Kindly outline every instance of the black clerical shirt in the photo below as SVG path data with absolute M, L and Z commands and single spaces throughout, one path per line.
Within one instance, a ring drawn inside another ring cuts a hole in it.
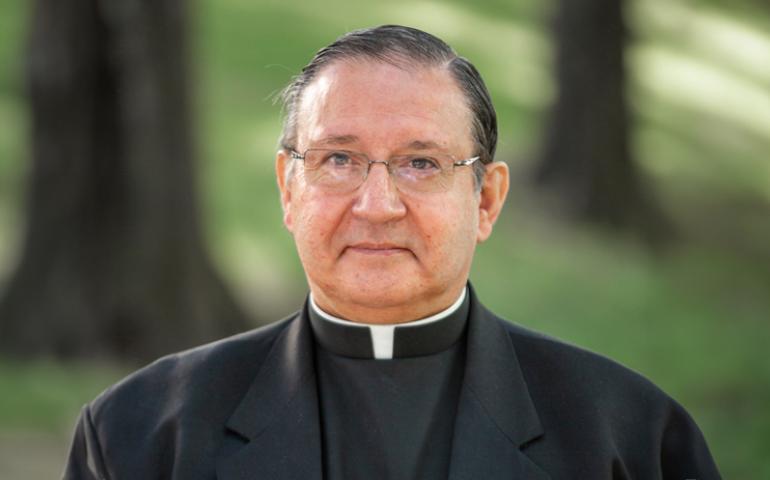
M 396 326 L 374 327 L 342 321 L 322 312 L 312 301 L 309 313 L 317 348 L 315 357 L 319 391 L 323 444 L 324 478 L 330 480 L 391 479 L 395 480 L 447 478 L 453 437 L 454 421 L 465 361 L 464 333 L 469 311 L 467 293 L 463 293 L 453 306 L 433 318 Z

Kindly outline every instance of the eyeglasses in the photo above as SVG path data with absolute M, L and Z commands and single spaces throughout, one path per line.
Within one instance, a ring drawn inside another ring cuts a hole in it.
M 423 193 L 434 193 L 448 190 L 452 184 L 455 167 L 469 166 L 481 158 L 477 156 L 458 161 L 449 154 L 437 153 L 417 153 L 394 156 L 386 161 L 372 160 L 362 153 L 345 150 L 321 149 L 308 149 L 302 154 L 291 150 L 291 158 L 304 161 L 305 176 L 308 183 L 332 192 L 343 193 L 355 190 L 365 181 L 372 165 L 379 163 L 385 165 L 397 188 L 402 192 Z

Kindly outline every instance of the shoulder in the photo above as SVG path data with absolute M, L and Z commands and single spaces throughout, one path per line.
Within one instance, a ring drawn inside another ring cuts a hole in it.
M 520 368 L 547 439 L 558 439 L 561 450 L 551 450 L 554 443 L 547 441 L 532 446 L 530 452 L 545 459 L 546 463 L 557 464 L 562 457 L 578 458 L 586 467 L 598 458 L 605 456 L 629 471 L 638 471 L 643 478 L 653 474 L 655 468 L 659 468 L 670 478 L 718 478 L 718 474 L 700 429 L 683 406 L 642 375 L 601 355 L 505 321 L 492 314 L 492 321 L 499 323 L 510 338 Z
M 541 409 L 555 408 L 568 406 L 611 420 L 628 416 L 632 412 L 653 418 L 665 415 L 667 410 L 682 408 L 672 398 L 651 381 L 639 373 L 605 356 L 495 317 L 496 321 L 500 322 L 510 338 L 531 395 Z M 556 402 L 556 397 L 562 401 Z
M 592 403 L 600 407 L 602 399 L 607 399 L 614 406 L 627 397 L 633 398 L 635 402 L 642 402 L 648 406 L 650 401 L 670 402 L 670 397 L 643 375 L 604 356 L 561 340 L 520 326 L 492 315 L 507 333 L 513 346 L 522 371 L 533 394 L 544 393 L 557 388 L 562 392 L 566 392 L 591 398 Z
M 166 356 L 139 370 L 109 388 L 84 408 L 76 428 L 65 478 L 212 478 L 225 424 L 250 386 L 271 350 L 297 316 L 293 315 L 276 323 L 190 350 Z
M 296 317 L 296 314 L 275 323 L 192 349 L 163 357 L 131 374 L 106 390 L 89 405 L 94 424 L 105 430 L 121 429 L 154 428 L 153 419 L 172 418 L 183 421 L 187 418 L 195 418 L 197 422 L 223 423 L 250 385 L 274 343 Z M 134 422 L 137 418 L 142 418 L 142 422 Z

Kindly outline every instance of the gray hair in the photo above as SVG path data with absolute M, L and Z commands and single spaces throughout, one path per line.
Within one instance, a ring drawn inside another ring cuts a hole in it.
M 281 93 L 285 115 L 282 134 L 279 141 L 282 148 L 288 151 L 296 149 L 298 117 L 298 111 L 302 94 L 307 86 L 315 79 L 321 69 L 336 60 L 356 58 L 364 58 L 392 64 L 398 67 L 410 64 L 422 66 L 446 66 L 464 94 L 472 115 L 472 133 L 475 145 L 474 156 L 479 156 L 481 160 L 474 163 L 476 185 L 479 189 L 484 179 L 485 165 L 493 161 L 497 142 L 497 117 L 490 95 L 479 73 L 470 61 L 460 56 L 444 41 L 428 33 L 414 28 L 396 25 L 385 25 L 377 27 L 352 31 L 340 37 L 328 46 L 318 51 L 312 59 Z

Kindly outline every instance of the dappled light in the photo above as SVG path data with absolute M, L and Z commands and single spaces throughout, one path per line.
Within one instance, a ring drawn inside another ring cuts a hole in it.
M 542 109 L 552 98 L 552 82 L 549 72 L 550 43 L 543 25 L 535 25 L 513 18 L 503 20 L 482 12 L 476 12 L 471 8 L 454 3 L 417 2 L 415 3 L 389 5 L 383 8 L 386 18 L 392 18 L 397 22 L 412 24 L 437 33 L 451 43 L 461 45 L 460 54 L 472 57 L 476 63 L 492 66 L 499 74 L 489 78 L 490 87 L 505 95 L 514 103 L 526 109 Z
M 633 53 L 635 70 L 639 73 L 639 82 L 654 95 L 673 105 L 698 111 L 703 114 L 711 115 L 723 121 L 735 124 L 754 133 L 770 143 L 770 96 L 767 89 L 739 75 L 723 70 L 717 65 L 701 60 L 694 59 L 685 53 L 677 53 L 669 49 L 652 47 L 638 47 Z
M 632 3 L 637 25 L 641 31 L 636 34 L 647 41 L 662 44 L 664 39 L 675 40 L 677 44 L 673 47 L 692 56 L 700 57 L 721 70 L 745 75 L 749 81 L 770 87 L 770 39 L 767 33 L 768 19 L 760 17 L 747 18 L 736 15 L 725 15 L 724 11 L 690 2 L 668 2 L 661 0 L 645 0 Z

